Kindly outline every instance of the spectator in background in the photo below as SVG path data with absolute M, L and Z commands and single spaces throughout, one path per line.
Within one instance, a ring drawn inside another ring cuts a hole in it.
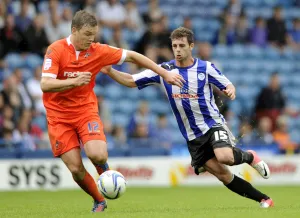
M 249 145 L 253 142 L 254 134 L 253 129 L 249 122 L 246 120 L 244 120 L 240 125 L 238 141 L 238 144 L 245 145 Z
M 97 4 L 96 0 L 85 0 L 83 4 L 82 4 L 80 8 L 84 8 L 82 9 L 94 15 L 96 15 L 96 7 L 97 9 L 96 4 L 97 6 L 96 2 Z
M 114 125 L 112 132 L 114 148 L 124 149 L 128 147 L 127 140 L 127 136 L 125 130 L 122 126 L 116 125 L 115 127 Z
M 4 1 L 0 1 L 0 29 L 4 27 L 5 23 L 6 11 L 6 5 Z
M 171 57 L 173 57 L 172 54 L 169 41 L 169 34 L 165 24 L 163 22 L 162 24 L 162 19 L 152 20 L 148 29 L 141 38 L 136 44 L 134 50 L 137 52 L 145 55 L 151 59 L 156 62 L 163 62 Z
M 157 144 L 156 146 L 165 148 L 167 149 L 171 149 L 172 143 L 172 132 L 168 125 L 168 122 L 166 114 L 159 114 L 157 118 L 157 122 L 155 127 L 154 130 L 154 136 L 153 136 L 157 142 Z
M 111 40 L 109 40 L 108 44 L 112 46 L 125 49 L 129 49 L 129 47 L 125 40 L 123 39 L 122 34 L 122 29 L 121 27 L 117 27 L 115 28 L 114 29 L 113 34 Z
M 63 11 L 60 22 L 59 23 L 59 31 L 62 38 L 66 38 L 67 37 L 71 34 L 71 30 L 70 27 L 72 22 L 73 14 L 72 9 L 69 7 L 65 7 L 63 10 Z
M 262 117 L 259 121 L 257 129 L 255 131 L 254 136 L 252 140 L 252 144 L 259 145 L 269 145 L 275 142 L 274 141 L 272 134 L 272 120 L 268 117 Z
M 13 108 L 8 105 L 4 105 L 2 109 L 1 107 L 1 114 L 0 133 L 0 138 L 3 138 L 4 136 L 4 130 L 12 132 L 15 128 L 15 123 L 13 119 L 14 113 Z M 2 95 L 0 98 L 3 99 Z
M 111 28 L 122 27 L 126 19 L 126 14 L 124 6 L 117 0 L 106 0 L 102 1 L 97 4 L 96 15 L 100 23 L 103 27 Z
M 20 12 L 15 18 L 15 22 L 17 27 L 23 32 L 25 32 L 31 23 L 32 21 L 28 14 L 29 10 L 29 3 L 30 2 L 22 0 L 24 1 L 21 1 L 20 6 L 21 7 Z
M 149 24 L 154 20 L 160 19 L 163 15 L 162 11 L 159 6 L 159 0 L 149 0 L 148 3 L 148 11 L 144 14 L 143 15 L 144 22 L 147 24 Z
M 23 107 L 21 96 L 18 90 L 17 86 L 16 77 L 13 75 L 11 75 L 5 80 L 3 84 L 3 88 L 0 94 L 3 98 L 4 102 L 5 105 L 10 107 L 12 109 L 13 113 L 13 117 L 12 119 L 15 126 L 17 122 L 20 118 L 24 109 L 24 105 Z
M 4 57 L 7 53 L 12 52 L 23 52 L 27 51 L 27 45 L 25 37 L 21 31 L 21 30 L 16 27 L 15 24 L 14 16 L 10 14 L 6 16 L 5 25 L 1 30 L 0 28 L 0 43 L 2 43 L 2 54 L 0 54 L 0 58 Z
M 216 33 L 212 43 L 215 45 L 216 44 L 221 44 L 232 45 L 236 41 L 235 37 L 236 35 L 235 30 L 235 26 L 233 18 L 233 16 L 229 14 L 226 14 L 224 18 L 224 20 L 221 27 Z
M 289 31 L 288 37 L 288 41 L 290 45 L 291 46 L 296 49 L 299 50 L 300 50 L 300 18 L 295 18 L 293 21 L 293 26 L 292 30 Z
M 22 105 L 23 105 L 25 110 L 32 110 L 34 107 L 34 102 L 31 97 L 31 96 L 28 91 L 26 86 L 25 85 L 23 81 L 23 77 L 21 69 L 18 68 L 14 70 L 13 75 L 15 78 L 15 84 L 17 87 L 19 94 L 21 97 Z
M 282 11 L 281 7 L 275 7 L 273 11 L 273 17 L 269 19 L 267 23 L 268 35 L 268 41 L 273 45 L 277 47 L 281 47 L 286 45 L 286 41 L 287 33 L 286 29 L 285 22 L 282 17 Z
M 44 56 L 46 50 L 48 45 L 49 45 L 49 41 L 46 34 L 44 26 L 44 17 L 42 14 L 38 14 L 34 19 L 32 23 L 29 27 L 25 33 L 26 39 L 28 43 L 28 48 L 30 52 L 37 54 L 42 57 Z
M 148 102 L 146 101 L 141 101 L 136 112 L 133 115 L 130 120 L 128 127 L 128 135 L 132 137 L 145 137 L 151 135 L 148 133 L 152 132 L 151 114 L 149 112 Z M 147 135 L 146 133 L 147 131 Z
M 40 87 L 40 82 L 42 69 L 40 65 L 39 67 L 36 68 L 34 72 L 34 77 L 30 78 L 26 83 L 26 87 L 35 104 L 35 111 L 39 114 L 45 114 L 46 111 L 45 110 L 43 103 L 42 95 L 43 95 L 42 91 Z
M 238 21 L 240 16 L 244 14 L 244 12 L 241 2 L 238 0 L 230 0 L 228 4 L 225 9 L 225 13 L 228 14 L 230 14 L 232 17 L 234 25 L 236 25 Z
M 290 154 L 295 152 L 299 147 L 300 146 L 293 142 L 292 141 L 288 132 L 287 118 L 284 116 L 279 116 L 277 119 L 276 123 L 277 125 L 276 129 L 273 133 L 273 136 L 275 141 L 279 146 L 279 150 L 280 148 L 281 152 Z
M 50 20 L 46 20 L 45 31 L 50 44 L 62 38 L 63 38 L 62 35 L 61 30 L 59 25 L 60 23 L 60 18 L 56 11 L 55 12 L 51 14 Z
M 245 44 L 249 42 L 249 31 L 247 17 L 245 15 L 241 15 L 238 20 L 236 26 L 235 32 L 236 36 L 236 43 Z
M 251 29 L 250 34 L 250 39 L 251 43 L 252 43 L 260 47 L 265 47 L 267 44 L 267 30 L 266 26 L 265 21 L 262 17 L 257 17 L 255 21 L 255 26 Z
M 255 112 L 256 116 L 256 120 L 259 122 L 260 119 L 265 116 L 270 118 L 272 122 L 272 127 L 273 131 L 275 129 L 276 121 L 279 115 L 280 115 L 284 112 L 286 103 L 285 97 L 282 91 L 280 84 L 279 77 L 277 72 L 275 72 L 271 77 L 268 86 L 263 88 L 259 94 L 256 100 Z
M 143 31 L 145 27 L 144 26 L 143 20 L 139 12 L 135 1 L 133 0 L 127 0 L 125 3 L 126 17 L 125 22 L 125 26 L 131 30 L 136 31 Z
M 36 150 L 36 146 L 37 147 L 34 141 L 34 139 L 30 134 L 30 123 L 32 118 L 30 110 L 23 113 L 23 114 L 18 122 L 16 130 L 15 128 L 12 135 L 12 140 L 14 144 L 21 144 L 23 149 L 28 150 Z
M 110 137 L 112 132 L 113 127 L 112 122 L 112 118 L 111 111 L 108 104 L 107 103 L 103 97 L 104 96 L 100 93 L 97 93 L 98 109 L 99 114 L 101 118 L 101 122 L 102 121 L 105 134 L 109 136 L 106 137 Z

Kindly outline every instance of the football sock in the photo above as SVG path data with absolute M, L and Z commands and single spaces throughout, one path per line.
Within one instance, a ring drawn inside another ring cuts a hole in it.
M 236 193 L 244 197 L 251 199 L 255 201 L 262 202 L 260 201 L 264 199 L 266 200 L 270 198 L 256 189 L 248 182 L 244 180 L 239 177 L 234 175 L 234 177 L 233 179 L 229 184 L 225 185 L 227 188 Z
M 108 166 L 107 162 L 104 164 L 97 164 L 93 163 L 99 175 L 100 175 L 104 172 L 109 170 L 109 164 Z
M 93 197 L 93 199 L 99 202 L 103 201 L 105 200 L 103 196 L 101 195 L 95 182 L 92 176 L 86 171 L 85 170 L 85 175 L 83 179 L 81 180 L 75 180 L 73 176 L 73 178 L 76 183 L 88 194 Z
M 254 157 L 253 157 L 252 153 L 245 151 L 242 150 L 238 148 L 234 147 L 233 148 L 234 164 L 232 165 L 238 165 L 244 163 L 251 164 L 253 160 Z

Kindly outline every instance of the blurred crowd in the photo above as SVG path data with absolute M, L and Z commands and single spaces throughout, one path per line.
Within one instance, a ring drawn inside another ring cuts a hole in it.
M 20 60 L 32 55 L 41 60 L 48 45 L 59 39 L 69 36 L 71 32 L 71 23 L 73 14 L 80 9 L 86 10 L 96 15 L 100 25 L 99 32 L 96 41 L 118 47 L 134 50 L 147 56 L 158 63 L 173 59 L 172 51 L 169 36 L 174 26 L 170 24 L 171 17 L 160 8 L 161 3 L 166 4 L 170 1 L 148 0 L 144 9 L 139 8 L 140 1 L 128 0 L 121 1 L 115 0 L 51 0 L 47 1 L 29 0 L 1 0 L 0 5 L 0 78 L 1 84 L 0 91 L 0 147 L 12 147 L 17 144 L 28 150 L 45 149 L 50 148 L 47 133 L 45 114 L 39 82 L 41 74 L 41 62 L 25 70 L 21 67 L 10 65 L 7 60 L 10 55 L 17 53 Z M 196 37 L 194 55 L 205 60 L 213 61 L 222 70 L 222 63 L 213 57 L 214 46 L 222 44 L 229 46 L 236 44 L 251 45 L 264 48 L 270 45 L 282 52 L 287 46 L 296 52 L 300 52 L 300 14 L 292 19 L 292 25 L 288 26 L 282 15 L 282 9 L 281 5 L 273 7 L 273 15 L 267 19 L 258 15 L 251 26 L 242 1 L 236 0 L 230 0 L 217 16 L 220 25 L 209 39 L 203 41 L 197 37 L 202 34 L 196 27 L 198 21 L 185 14 L 180 25 L 192 29 Z M 271 75 L 268 85 L 262 88 L 255 100 L 256 104 L 251 113 L 239 117 L 240 121 L 238 136 L 238 144 L 249 145 L 275 145 L 282 153 L 293 153 L 298 151 L 300 141 L 293 141 L 290 136 L 289 125 L 289 120 L 298 117 L 299 108 L 289 108 L 277 71 Z M 154 147 L 162 147 L 171 150 L 175 142 L 184 144 L 184 141 L 173 140 L 175 134 L 181 134 L 170 124 L 169 113 L 152 113 L 149 106 L 152 103 L 145 100 L 140 101 L 135 111 L 130 115 L 129 122 L 124 126 L 112 121 L 114 115 L 103 94 L 98 93 L 99 112 L 105 128 L 109 148 L 127 148 L 134 145 Z M 233 116 L 240 116 L 229 109 L 229 103 L 220 92 L 216 90 L 215 95 L 219 108 L 227 119 L 229 126 Z M 104 87 L 112 83 L 110 79 L 103 75 L 99 75 L 97 79 L 97 85 Z M 133 65 L 125 64 L 118 68 L 127 72 L 135 73 L 140 71 Z M 299 0 L 292 0 L 292 7 L 300 7 Z

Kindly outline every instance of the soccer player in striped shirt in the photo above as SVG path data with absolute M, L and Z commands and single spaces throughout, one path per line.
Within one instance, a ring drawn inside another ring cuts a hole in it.
M 185 80 L 183 89 L 169 84 L 161 77 L 151 70 L 146 70 L 140 73 L 133 75 L 117 71 L 109 67 L 103 68 L 102 71 L 118 82 L 128 87 L 137 87 L 141 89 L 154 84 L 160 84 L 164 90 L 167 96 L 181 132 L 187 143 L 190 154 L 192 159 L 191 164 L 194 168 L 197 175 L 201 172 L 207 171 L 218 178 L 228 189 L 240 195 L 259 202 L 261 207 L 266 208 L 273 206 L 273 202 L 271 198 L 254 188 L 250 183 L 235 175 L 233 175 L 226 165 L 232 166 L 246 163 L 252 166 L 265 179 L 269 178 L 270 172 L 266 163 L 252 150 L 244 151 L 234 146 L 234 137 L 226 125 L 226 121 L 219 111 L 215 103 L 212 91 L 212 84 L 224 92 L 224 94 L 232 100 L 235 100 L 235 88 L 232 84 L 212 63 L 196 58 L 192 57 L 192 50 L 194 46 L 194 39 L 193 32 L 186 28 L 180 27 L 172 32 L 171 37 L 173 51 L 175 59 L 160 65 L 170 72 L 174 72 L 180 74 Z

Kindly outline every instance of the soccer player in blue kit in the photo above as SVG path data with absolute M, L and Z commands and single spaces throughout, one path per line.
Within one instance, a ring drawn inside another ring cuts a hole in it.
M 273 207 L 273 201 L 270 197 L 254 188 L 251 184 L 239 177 L 231 173 L 227 166 L 231 166 L 246 163 L 253 167 L 263 178 L 268 179 L 270 175 L 270 171 L 268 166 L 253 150 L 245 151 L 235 147 L 234 137 L 226 125 L 224 117 L 220 114 L 215 102 L 212 89 L 212 85 L 216 86 L 228 97 L 233 101 L 235 98 L 235 88 L 231 82 L 211 63 L 192 56 L 192 50 L 194 46 L 194 35 L 192 31 L 183 27 L 174 30 L 171 34 L 172 47 L 175 59 L 161 64 L 160 66 L 171 72 L 179 73 L 185 80 L 183 88 L 168 84 L 156 73 L 148 69 L 133 75 L 118 71 L 110 67 L 103 68 L 102 72 L 106 74 L 119 83 L 128 87 L 137 87 L 141 89 L 154 84 L 160 84 L 163 88 L 167 96 L 181 132 L 187 143 L 190 154 L 192 159 L 191 163 L 197 175 L 203 171 L 207 171 L 216 177 L 230 190 L 240 195 L 251 199 L 260 203 L 261 208 Z

